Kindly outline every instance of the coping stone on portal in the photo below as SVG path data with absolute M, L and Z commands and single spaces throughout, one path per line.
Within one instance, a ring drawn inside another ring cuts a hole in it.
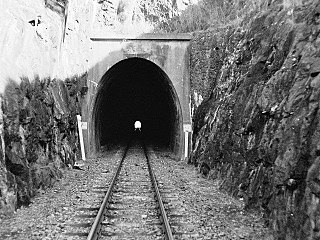
M 91 34 L 90 40 L 95 41 L 135 41 L 133 40 L 142 41 L 189 41 L 192 39 L 192 35 L 187 33 L 172 34 L 172 33 L 165 34 L 153 33 L 146 33 L 138 35 L 130 34 L 132 35 L 124 34 L 113 34 L 107 33 L 98 32 Z

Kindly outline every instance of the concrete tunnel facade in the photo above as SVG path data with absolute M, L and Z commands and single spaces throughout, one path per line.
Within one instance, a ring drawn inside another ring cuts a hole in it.
M 93 114 L 96 147 L 118 144 L 125 144 L 134 132 L 134 123 L 137 119 L 142 122 L 142 130 L 141 134 L 146 142 L 151 145 L 171 149 L 177 153 L 181 139 L 182 121 L 182 114 L 179 99 L 169 78 L 158 66 L 148 60 L 141 58 L 130 58 L 121 61 L 113 66 L 103 77 L 99 88 Z
M 147 144 L 171 150 L 182 160 L 186 155 L 186 146 L 190 146 L 190 137 L 186 139 L 186 134 L 190 134 L 191 122 L 189 96 L 189 54 L 188 50 L 190 35 L 173 36 L 154 34 L 147 34 L 138 38 L 118 37 L 93 37 L 92 67 L 88 73 L 88 78 L 87 82 L 88 90 L 86 97 L 82 105 L 82 121 L 87 122 L 87 129 L 83 129 L 84 141 L 87 155 L 92 156 L 104 146 L 108 147 L 117 144 L 124 144 L 134 131 L 134 123 L 137 119 L 142 122 L 142 133 Z

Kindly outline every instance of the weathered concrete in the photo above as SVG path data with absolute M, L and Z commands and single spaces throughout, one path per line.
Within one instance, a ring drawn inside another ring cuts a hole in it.
M 88 94 L 82 109 L 83 121 L 88 121 L 88 130 L 84 133 L 86 149 L 87 153 L 94 153 L 99 145 L 96 140 L 95 135 L 95 129 L 93 115 L 93 111 L 96 101 L 97 95 L 101 86 L 101 81 L 104 75 L 116 64 L 123 60 L 131 58 L 140 58 L 145 59 L 155 64 L 167 75 L 171 82 L 172 86 L 172 91 L 177 95 L 181 109 L 180 121 L 184 126 L 191 124 L 189 97 L 189 54 L 188 50 L 190 35 L 186 34 L 178 34 L 173 35 L 169 34 L 164 35 L 158 34 L 145 34 L 137 37 L 131 36 L 113 36 L 100 34 L 92 36 L 93 46 L 92 53 L 89 65 L 94 66 L 89 70 L 87 83 L 88 89 Z M 183 157 L 183 142 L 178 148 L 179 155 Z M 183 136 L 183 128 L 181 126 L 179 136 Z

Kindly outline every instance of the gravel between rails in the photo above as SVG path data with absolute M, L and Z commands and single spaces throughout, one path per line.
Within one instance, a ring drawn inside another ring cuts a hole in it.
M 103 223 L 107 225 L 102 226 L 102 235 L 99 239 L 103 240 L 106 239 L 128 239 L 153 240 L 157 239 L 162 240 L 164 237 L 162 230 L 162 226 L 157 209 L 157 202 L 154 197 L 154 192 L 148 169 L 147 160 L 145 156 L 144 151 L 141 145 L 133 141 L 133 145 L 129 148 L 125 158 L 117 181 L 115 185 L 108 210 L 108 216 Z
M 256 213 L 243 211 L 243 203 L 219 191 L 216 183 L 201 176 L 194 167 L 182 162 L 177 162 L 167 153 L 154 151 L 150 155 L 165 203 L 169 217 L 173 223 L 173 232 L 180 232 L 174 239 L 208 239 L 231 240 L 246 239 L 273 240 L 271 233 L 263 224 L 263 219 Z M 75 235 L 71 233 L 88 232 L 89 227 L 76 227 L 77 223 L 82 224 L 86 221 L 90 222 L 94 221 L 80 216 L 81 215 L 88 215 L 96 213 L 79 209 L 86 208 L 97 208 L 104 195 L 103 192 L 99 193 L 99 189 L 106 190 L 107 182 L 101 186 L 104 179 L 110 179 L 121 156 L 121 151 L 117 149 L 103 154 L 99 157 L 88 160 L 82 170 L 70 170 L 64 172 L 64 176 L 53 188 L 45 190 L 35 198 L 30 206 L 20 208 L 10 217 L 0 217 L 0 239 L 41 239 L 45 240 L 58 239 L 74 240 L 86 238 Z

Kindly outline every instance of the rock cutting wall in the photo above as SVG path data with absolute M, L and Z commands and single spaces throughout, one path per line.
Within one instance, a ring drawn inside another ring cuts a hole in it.
M 52 186 L 55 180 L 61 177 L 62 170 L 68 166 L 73 166 L 74 162 L 78 159 L 78 141 L 76 115 L 80 113 L 81 93 L 78 82 L 83 82 L 78 78 L 68 79 L 64 81 L 45 79 L 40 81 L 38 78 L 31 82 L 25 77 L 19 85 L 12 80 L 6 88 L 2 101 L 3 119 L 3 136 L 5 145 L 4 170 L 2 167 L 2 172 L 9 184 L 9 189 L 13 192 L 9 196 L 11 202 L 7 199 L 0 199 L 5 203 L 10 206 L 9 210 L 14 208 L 23 204 L 28 204 L 37 191 Z M 7 194 L 1 194 L 2 197 Z
M 254 17 L 250 15 L 240 26 L 227 28 L 216 32 L 204 32 L 196 34 L 192 43 L 191 74 L 192 93 L 195 110 L 194 123 L 193 150 L 190 162 L 196 165 L 206 175 L 220 181 L 221 188 L 236 196 L 244 198 L 247 208 L 255 208 L 263 210 L 266 219 L 275 232 L 276 239 L 318 239 L 320 235 L 319 207 L 320 189 L 320 147 L 319 143 L 320 129 L 319 121 L 320 117 L 319 107 L 320 97 L 320 47 L 319 43 L 320 23 L 320 1 L 278 1 Z M 204 97 L 204 101 L 199 100 L 199 96 Z
M 63 79 L 72 76 L 81 75 L 86 72 L 88 65 L 87 64 L 90 52 L 90 39 L 86 29 L 90 29 L 94 18 L 94 8 L 91 1 L 84 1 L 76 0 L 68 1 L 68 6 L 62 1 L 47 0 L 23 1 L 14 0 L 12 1 L 1 1 L 0 6 L 1 11 L 0 18 L 1 25 L 0 28 L 0 49 L 1 53 L 0 58 L 0 92 L 2 94 L 9 79 L 13 80 L 19 83 L 21 78 L 25 76 L 32 81 L 37 74 L 41 79 L 47 77 Z
M 14 211 L 18 206 L 29 203 L 38 190 L 50 187 L 57 178 L 61 177 L 62 171 L 68 165 L 72 166 L 77 157 L 78 148 L 77 144 L 76 119 L 76 114 L 80 112 L 81 90 L 86 78 L 87 62 L 90 52 L 89 36 L 86 32 L 92 22 L 93 8 L 92 2 L 88 1 L 84 2 L 75 0 L 69 1 L 55 1 L 51 0 L 19 1 L 14 0 L 9 2 L 1 1 L 0 28 L 1 35 L 0 40 L 0 92 L 1 96 L 0 129 L 0 213 L 9 213 Z

